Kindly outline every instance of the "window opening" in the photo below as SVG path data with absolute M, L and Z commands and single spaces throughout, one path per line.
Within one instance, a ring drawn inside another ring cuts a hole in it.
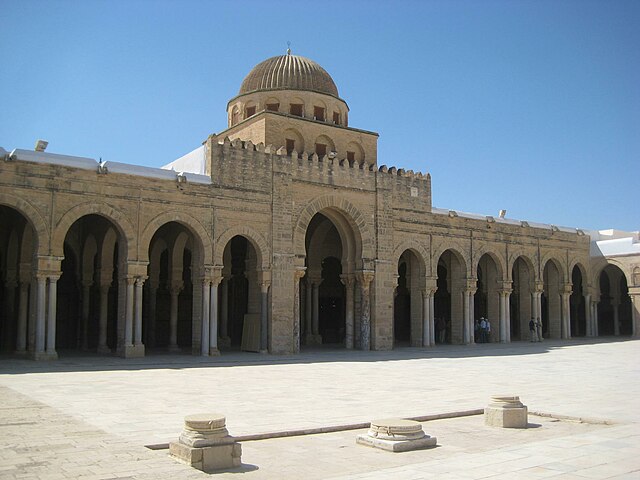
M 287 153 L 289 155 L 291 154 L 295 147 L 295 140 L 291 139 L 287 139 L 285 140 Z
M 290 107 L 290 114 L 293 115 L 301 117 L 303 116 L 303 105 L 301 104 L 291 104 Z
M 340 116 L 339 112 L 334 112 L 333 115 L 333 123 L 337 125 L 340 123 Z
M 256 106 L 246 107 L 246 118 L 248 118 L 256 114 Z
M 321 121 L 325 121 L 325 109 L 322 107 L 314 106 L 314 119 L 317 120 Z
M 266 110 L 278 112 L 279 110 L 279 103 L 268 103 L 270 104 L 266 104 Z
M 320 157 L 321 158 L 325 156 L 327 152 L 327 145 L 325 144 L 316 143 L 315 146 L 315 151 L 319 158 Z
M 347 160 L 350 162 L 354 162 L 355 160 L 355 152 L 349 151 L 347 153 Z

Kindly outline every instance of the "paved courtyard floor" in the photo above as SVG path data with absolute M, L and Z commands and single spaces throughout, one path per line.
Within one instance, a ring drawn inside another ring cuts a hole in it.
M 438 438 L 438 448 L 395 454 L 354 444 L 358 430 L 244 442 L 242 468 L 212 477 L 260 479 L 371 478 L 415 479 L 422 478 L 640 478 L 640 341 L 604 339 L 462 346 L 440 346 L 430 349 L 404 348 L 385 353 L 314 349 L 295 357 L 234 353 L 211 359 L 184 355 L 154 355 L 141 359 L 69 355 L 50 363 L 0 358 L 0 479 L 186 479 L 211 477 L 173 461 L 166 450 L 150 450 L 144 446 L 176 440 L 185 414 L 216 411 L 227 416 L 227 426 L 233 436 L 365 422 L 375 418 L 419 416 L 483 408 L 493 394 L 518 394 L 531 411 L 552 414 L 557 418 L 530 416 L 531 429 L 512 430 L 484 427 L 481 415 L 425 422 L 424 431 Z M 565 420 L 563 416 L 582 418 L 583 422 Z

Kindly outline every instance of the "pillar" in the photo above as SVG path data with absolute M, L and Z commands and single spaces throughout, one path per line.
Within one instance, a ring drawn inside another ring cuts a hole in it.
M 355 337 L 354 332 L 354 307 L 355 309 L 354 300 L 354 291 L 355 279 L 352 274 L 344 274 L 340 276 L 342 282 L 345 286 L 345 349 L 353 349 Z
M 172 282 L 170 289 L 170 322 L 169 345 L 169 351 L 176 352 L 181 351 L 177 343 L 177 334 L 178 312 L 178 306 L 179 294 L 183 287 L 183 281 Z M 202 320 L 204 321 L 208 321 L 208 317 Z M 206 292 L 208 296 L 210 292 Z M 209 335 L 212 335 L 211 331 Z
M 59 275 L 49 275 L 48 292 L 47 330 L 46 335 L 46 353 L 47 357 L 53 359 L 57 358 L 57 353 L 55 349 L 56 337 L 57 299 L 57 282 L 60 277 Z
M 435 346 L 435 323 L 434 325 L 435 320 L 434 315 L 435 317 L 435 289 L 433 289 L 431 294 L 429 297 L 429 301 L 430 335 L 430 344 Z
M 268 294 L 270 282 L 262 281 L 260 285 L 261 293 L 261 300 L 260 323 L 261 327 L 260 332 L 260 353 L 268 353 Z
M 474 331 L 475 309 L 475 290 L 469 293 L 469 327 L 468 325 L 469 331 L 469 344 L 475 344 Z M 488 338 L 490 342 L 491 332 L 489 332 L 489 336 Z M 496 324 L 491 327 L 495 328 Z
M 201 356 L 209 356 L 210 334 L 210 325 L 209 321 L 210 311 L 210 290 L 211 280 L 207 278 L 202 278 L 202 309 L 201 332 Z
M 221 341 L 225 344 L 230 345 L 230 340 L 228 334 L 228 290 L 230 278 L 229 276 L 224 276 L 221 285 L 221 304 L 220 327 L 220 333 Z
M 134 345 L 138 346 L 143 348 L 142 337 L 142 318 L 143 296 L 143 286 L 145 281 L 145 277 L 137 277 L 135 283 L 135 287 L 134 332 Z
M 222 277 L 216 274 L 212 280 L 210 290 L 209 313 L 209 356 L 217 356 L 220 354 L 218 348 L 218 290 Z
M 428 347 L 432 345 L 431 341 L 432 337 L 431 330 L 433 327 L 433 320 L 431 316 L 430 304 L 430 300 L 433 293 L 432 291 L 427 289 L 422 291 L 422 298 L 423 302 L 422 315 L 423 313 L 422 321 L 423 325 L 422 330 L 422 347 Z
M 135 277 L 127 276 L 125 280 L 126 284 L 125 311 L 125 321 L 124 340 L 125 356 L 127 356 L 127 348 L 133 346 L 133 315 L 134 311 Z
M 88 335 L 89 323 L 90 307 L 91 287 L 94 283 L 90 280 L 86 280 L 82 282 L 82 307 L 81 330 L 81 334 L 79 340 L 80 345 L 83 350 L 88 350 Z
M 307 277 L 306 281 L 305 292 L 306 297 L 305 304 L 305 344 L 310 345 L 314 343 L 313 328 L 313 291 L 312 284 L 311 280 Z
M 507 338 L 507 326 L 506 328 L 507 320 L 506 313 L 507 292 L 504 290 L 502 290 L 498 292 L 499 294 L 499 325 L 500 339 L 500 343 L 508 343 Z
M 28 304 L 29 281 L 21 281 L 19 287 L 19 296 L 17 336 L 16 343 L 16 351 L 18 354 L 22 354 L 26 353 L 27 341 L 27 326 Z
M 312 328 L 314 337 L 318 340 L 319 335 L 319 286 L 320 280 L 315 280 L 312 287 L 313 290 L 312 295 Z
M 561 338 L 566 339 L 571 339 L 570 324 L 570 297 L 572 289 L 571 284 L 566 284 L 563 288 L 561 294 L 562 304 L 561 315 Z
M 591 302 L 591 294 L 584 294 L 585 309 L 586 325 L 586 337 L 592 337 L 594 336 L 593 332 Z
M 294 301 L 292 341 L 293 342 L 292 351 L 296 354 L 300 352 L 300 279 L 304 276 L 306 268 L 302 267 L 299 267 L 294 270 Z
M 361 289 L 361 294 L 362 302 L 361 309 L 360 332 L 360 339 L 361 337 L 360 346 L 361 350 L 366 351 L 370 350 L 371 340 L 370 309 L 370 285 L 375 273 L 371 271 L 363 271 L 359 273 L 359 281 Z
M 37 274 L 36 279 L 36 296 L 37 300 L 36 305 L 35 343 L 35 358 L 37 359 L 42 358 L 45 354 L 46 304 L 46 287 L 47 277 L 41 274 Z
M 629 294 L 631 298 L 632 302 L 632 330 L 631 335 L 634 339 L 640 337 L 640 287 L 630 287 L 629 290 Z
M 109 353 L 111 352 L 107 345 L 107 334 L 108 312 L 108 295 L 110 286 L 107 284 L 101 283 L 99 288 L 100 290 L 100 304 L 99 327 L 98 342 L 97 353 Z

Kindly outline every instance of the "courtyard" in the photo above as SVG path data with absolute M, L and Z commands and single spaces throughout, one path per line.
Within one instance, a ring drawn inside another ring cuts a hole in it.
M 469 346 L 442 345 L 428 349 L 412 348 L 369 352 L 323 349 L 304 350 L 298 356 L 270 356 L 236 352 L 213 358 L 182 355 L 153 355 L 136 359 L 101 356 L 63 355 L 57 363 L 2 358 L 0 365 L 0 479 L 54 479 L 205 478 L 209 476 L 173 461 L 163 445 L 178 438 L 184 415 L 200 412 L 224 413 L 230 433 L 237 436 L 263 433 L 283 435 L 290 431 L 354 424 L 386 417 L 418 417 L 483 409 L 493 394 L 517 394 L 530 410 L 528 430 L 508 430 L 485 427 L 479 414 L 424 422 L 425 433 L 438 437 L 438 448 L 395 454 L 355 445 L 359 429 L 243 442 L 243 467 L 214 477 L 227 478 L 638 478 L 640 467 L 640 437 L 638 341 L 602 338 L 536 343 L 485 344 Z

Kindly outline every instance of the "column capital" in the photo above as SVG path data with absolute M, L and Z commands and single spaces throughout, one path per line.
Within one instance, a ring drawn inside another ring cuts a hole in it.
M 125 263 L 125 272 L 129 275 L 136 277 L 142 276 L 146 276 L 148 268 L 149 262 L 133 261 L 130 260 Z
M 307 267 L 296 267 L 293 271 L 294 280 L 298 282 L 299 282 L 299 280 L 305 276 L 306 268 Z
M 347 287 L 352 287 L 356 281 L 355 276 L 354 274 L 341 274 L 340 277 L 341 283 Z
M 513 289 L 509 288 L 505 288 L 498 290 L 498 292 L 501 295 L 507 296 L 511 294 L 513 291 Z
M 465 279 L 465 284 L 463 288 L 466 291 L 474 294 L 477 289 L 477 279 L 474 277 L 470 277 Z
M 135 282 L 136 286 L 143 286 L 145 282 L 148 278 L 147 276 L 138 276 L 137 278 L 136 276 Z
M 533 292 L 534 293 L 542 293 L 544 290 L 544 282 L 540 281 L 536 281 L 535 283 L 534 281 Z
M 356 277 L 358 281 L 362 284 L 363 288 L 369 288 L 369 286 L 371 282 L 374 278 L 375 272 L 371 270 L 363 270 L 356 272 Z
M 433 276 L 426 276 L 425 279 L 425 288 L 433 290 L 435 292 L 437 289 L 437 277 Z
M 261 293 L 268 293 L 268 290 L 271 284 L 271 281 L 269 280 L 264 280 L 260 282 Z
M 561 286 L 561 293 L 564 294 L 571 294 L 573 289 L 573 285 L 570 283 L 566 283 Z
M 632 287 L 628 287 L 628 293 L 633 299 L 634 295 L 635 297 L 640 296 L 640 286 L 636 286 Z
M 169 289 L 172 294 L 178 294 L 183 290 L 184 286 L 184 282 L 181 280 L 174 280 L 170 282 L 170 287 Z
M 135 283 L 137 279 L 137 277 L 130 275 L 126 275 L 124 278 L 125 281 L 128 286 L 131 285 L 135 285 Z
M 428 298 L 434 295 L 437 289 L 429 286 L 422 289 L 421 288 L 421 292 L 424 298 Z

